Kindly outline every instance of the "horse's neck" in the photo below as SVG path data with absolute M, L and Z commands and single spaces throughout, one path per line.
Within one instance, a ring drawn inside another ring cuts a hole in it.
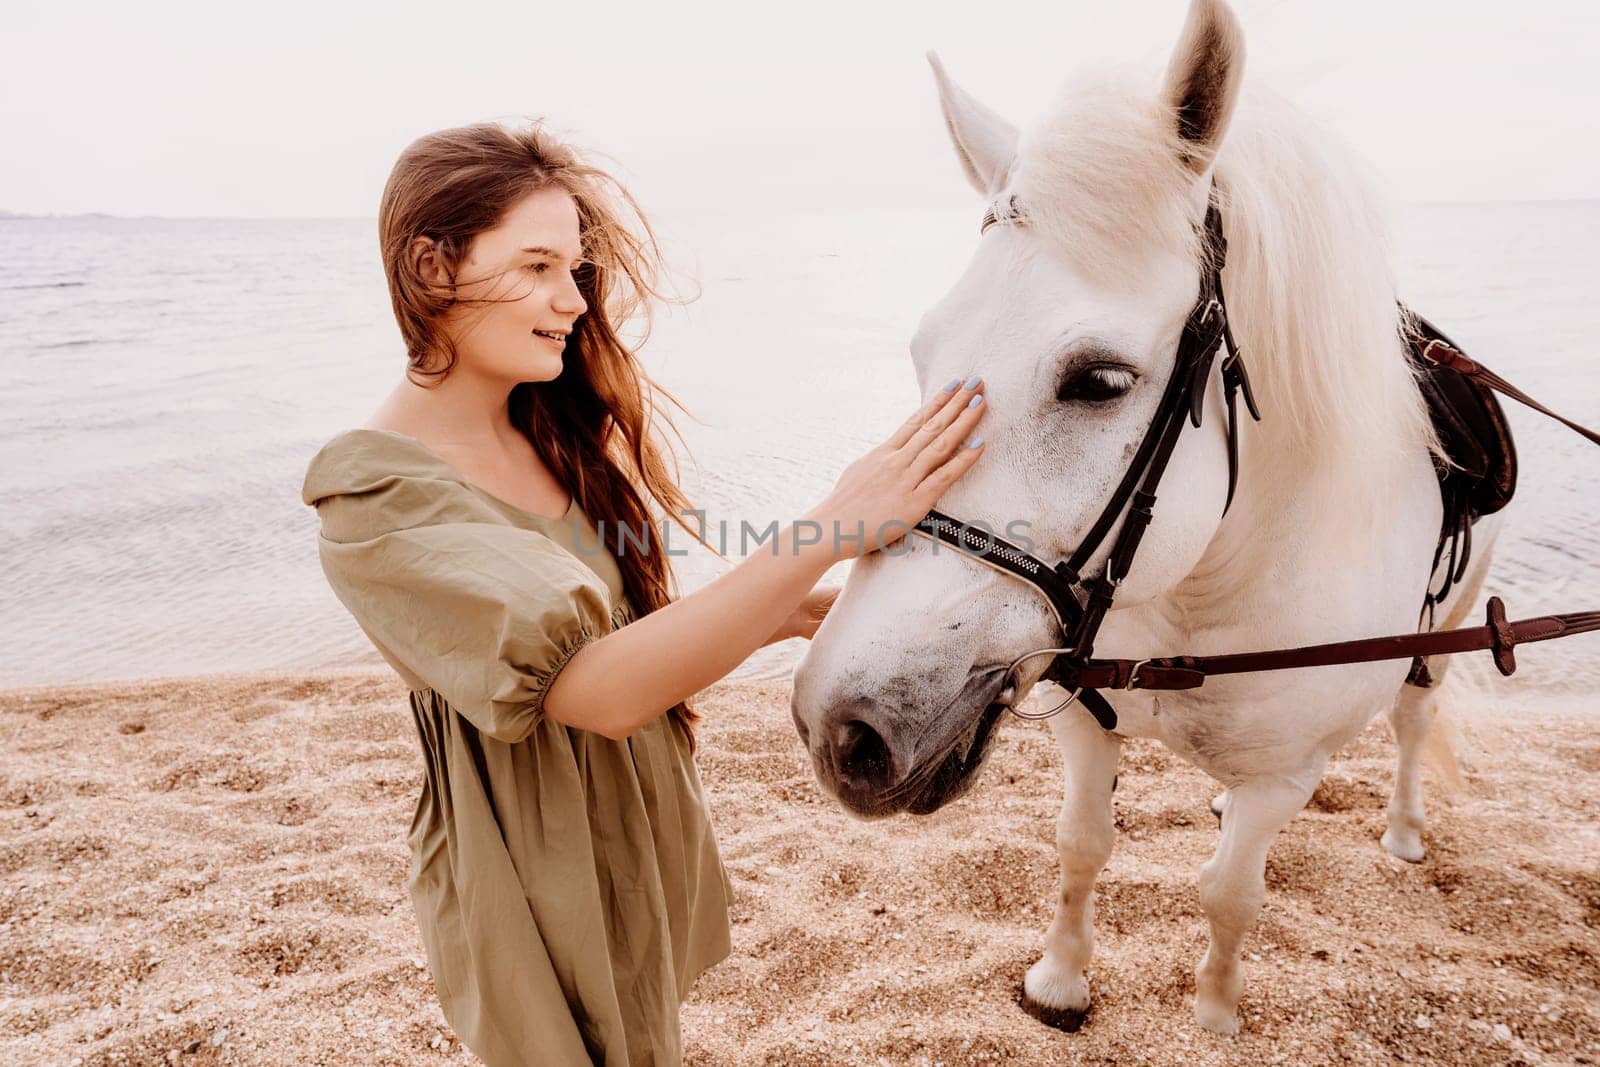
M 1401 576 L 1408 582 L 1418 559 L 1431 555 L 1438 519 L 1437 490 L 1427 453 L 1389 459 L 1398 469 L 1372 470 L 1372 484 L 1389 488 L 1358 503 L 1348 500 L 1349 484 L 1327 476 L 1327 465 L 1318 462 L 1315 447 L 1290 448 L 1263 430 L 1265 424 L 1246 423 L 1241 429 L 1240 483 L 1234 502 L 1195 569 L 1171 594 L 1188 625 L 1198 630 L 1255 628 L 1279 647 L 1304 625 L 1313 632 L 1365 617 L 1388 618 L 1393 591 L 1368 587 Z M 1420 601 L 1422 584 L 1414 592 L 1403 590 L 1399 602 Z

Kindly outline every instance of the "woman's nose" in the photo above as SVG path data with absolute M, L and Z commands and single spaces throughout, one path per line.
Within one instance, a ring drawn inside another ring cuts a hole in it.
M 552 300 L 552 309 L 564 314 L 569 314 L 575 317 L 579 316 L 587 311 L 588 306 L 575 280 L 569 278 L 566 285 L 562 286 Z

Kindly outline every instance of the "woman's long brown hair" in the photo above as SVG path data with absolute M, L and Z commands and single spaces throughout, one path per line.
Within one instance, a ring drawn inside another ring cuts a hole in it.
M 553 381 L 517 384 L 509 394 L 510 418 L 601 530 L 621 572 L 627 599 L 641 615 L 664 607 L 672 598 L 672 572 L 651 517 L 650 502 L 679 525 L 690 504 L 678 485 L 675 461 L 659 435 L 676 432 L 664 404 L 683 407 L 649 378 L 617 330 L 621 324 L 638 324 L 640 341 L 647 336 L 652 303 L 663 298 L 656 284 L 663 265 L 654 235 L 638 205 L 619 183 L 536 123 L 514 128 L 488 123 L 438 131 L 418 139 L 401 154 L 386 184 L 378 216 L 382 256 L 394 312 L 407 348 L 409 376 L 420 384 L 443 380 L 458 357 L 441 321 L 454 302 L 453 287 L 426 280 L 414 245 L 424 237 L 452 279 L 476 235 L 497 225 L 511 207 L 536 190 L 554 186 L 570 193 L 577 207 L 585 257 L 574 278 L 587 307 L 567 341 L 562 372 Z M 697 715 L 686 701 L 669 712 L 692 735 Z

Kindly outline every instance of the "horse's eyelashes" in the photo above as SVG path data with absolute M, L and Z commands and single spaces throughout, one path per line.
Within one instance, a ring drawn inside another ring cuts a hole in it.
M 1064 402 L 1080 402 L 1092 404 L 1104 404 L 1118 399 L 1131 390 L 1137 381 L 1137 374 L 1127 367 L 1106 365 L 1093 365 L 1070 373 L 1058 390 L 1058 399 Z

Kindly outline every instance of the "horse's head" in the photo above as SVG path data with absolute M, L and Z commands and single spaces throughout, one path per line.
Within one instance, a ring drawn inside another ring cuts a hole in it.
M 1173 369 L 1177 341 L 1200 288 L 1203 219 L 1213 165 L 1237 98 L 1244 49 L 1236 20 L 1221 0 L 1196 0 L 1164 79 L 1141 92 L 1095 84 L 1068 94 L 1059 108 L 1024 136 L 953 84 L 934 60 L 941 103 L 961 166 L 995 213 L 966 272 L 924 318 L 910 346 L 923 396 L 952 378 L 982 374 L 989 399 L 986 458 L 938 504 L 940 510 L 1009 537 L 1048 562 L 1069 557 L 1099 516 L 1150 424 Z M 796 673 L 792 711 L 821 783 L 859 815 L 933 811 L 970 786 L 1000 714 L 1007 665 L 1025 652 L 1059 643 L 1055 619 L 1039 592 L 942 544 L 916 536 L 860 561 Z M 1120 608 L 1161 597 L 1193 570 L 1218 527 L 1229 476 L 1220 420 L 1212 416 L 1201 433 L 1184 433 L 1161 484 L 1160 506 L 1116 601 Z M 1018 666 L 1011 700 L 1020 700 L 1049 663 L 1043 656 Z

